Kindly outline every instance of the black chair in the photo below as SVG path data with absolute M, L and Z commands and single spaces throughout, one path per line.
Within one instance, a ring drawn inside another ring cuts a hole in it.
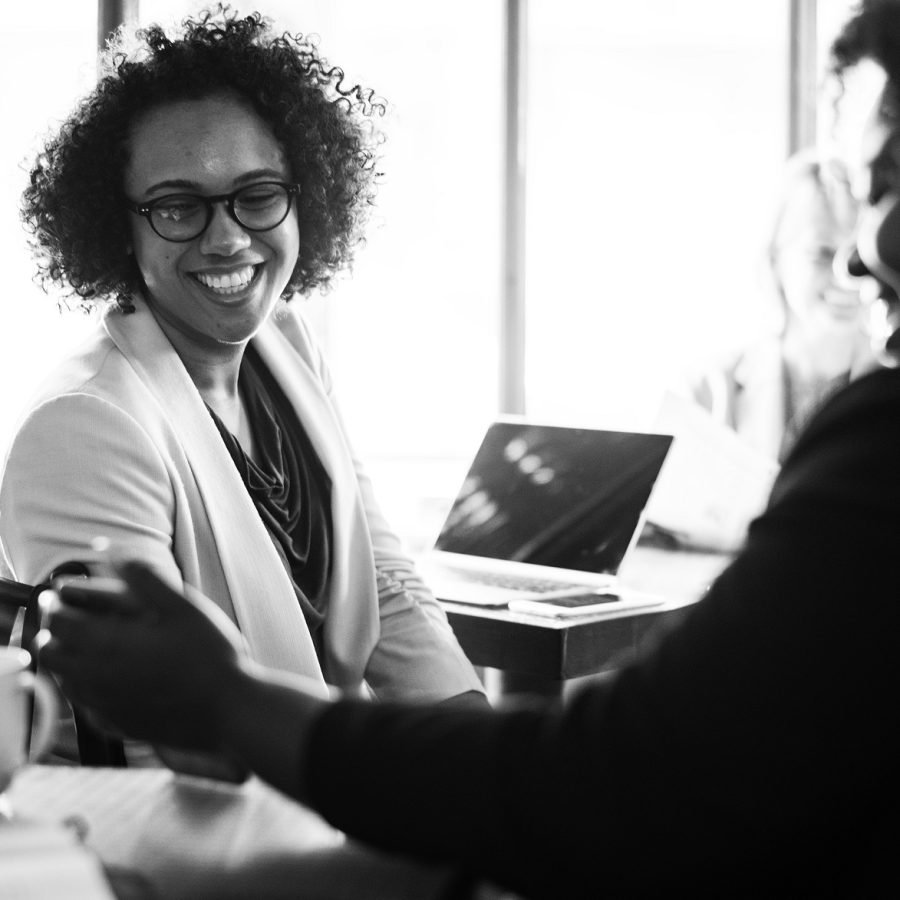
M 4 643 L 10 642 L 29 650 L 41 626 L 40 593 L 47 588 L 48 584 L 31 585 L 0 577 L 0 639 Z M 102 766 L 123 767 L 127 764 L 122 742 L 106 735 L 93 724 L 83 711 L 73 706 L 73 711 L 80 764 L 87 766 Z M 68 567 L 60 567 L 52 575 L 85 575 L 87 570 Z M 32 652 L 32 669 L 37 671 L 37 656 Z
M 0 578 L 0 639 L 2 643 L 29 649 L 40 628 L 41 616 L 38 599 L 44 585 L 32 586 L 5 578 Z M 31 669 L 34 673 L 37 669 L 37 657 L 32 653 Z M 29 705 L 28 716 L 33 715 L 33 699 Z
M 0 578 L 0 639 L 4 643 L 11 643 L 25 648 L 29 648 L 40 627 L 41 618 L 38 598 L 45 585 L 32 586 L 5 578 Z M 32 664 L 36 665 L 34 658 Z

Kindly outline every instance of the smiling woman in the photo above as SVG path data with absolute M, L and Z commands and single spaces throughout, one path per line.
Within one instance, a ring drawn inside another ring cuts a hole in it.
M 245 345 L 268 319 L 287 286 L 300 253 L 298 220 L 291 212 L 296 186 L 285 154 L 268 125 L 239 96 L 227 93 L 196 100 L 182 100 L 149 110 L 132 125 L 124 177 L 125 195 L 140 201 L 128 207 L 144 219 L 133 219 L 128 253 L 133 253 L 144 287 L 143 295 L 207 403 L 234 433 L 244 422 L 241 394 L 235 388 Z M 249 429 L 244 444 L 253 442 Z
M 326 285 L 352 258 L 374 199 L 378 104 L 371 91 L 344 85 L 342 70 L 328 65 L 305 38 L 276 34 L 259 14 L 241 17 L 226 8 L 185 21 L 175 34 L 153 26 L 112 43 L 104 76 L 46 146 L 33 167 L 23 206 L 43 282 L 68 293 L 76 304 L 107 308 L 98 329 L 47 381 L 13 441 L 0 488 L 0 541 L 18 579 L 37 583 L 64 565 L 96 563 L 95 537 L 105 536 L 119 552 L 142 559 L 173 584 L 194 586 L 213 598 L 241 630 L 255 660 L 349 691 L 370 690 L 379 697 L 484 703 L 480 682 L 458 645 L 441 610 L 386 523 L 340 421 L 326 365 L 308 327 L 288 299 Z

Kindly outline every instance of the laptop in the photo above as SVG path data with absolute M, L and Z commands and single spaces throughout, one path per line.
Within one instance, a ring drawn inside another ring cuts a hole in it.
M 579 428 L 503 419 L 490 424 L 433 546 L 420 560 L 421 574 L 440 600 L 492 607 L 506 607 L 510 600 L 569 596 L 587 591 L 615 591 L 620 568 L 636 540 L 643 523 L 645 507 L 672 442 L 672 435 Z M 627 597 L 623 591 L 621 603 L 632 606 L 661 601 L 648 595 Z

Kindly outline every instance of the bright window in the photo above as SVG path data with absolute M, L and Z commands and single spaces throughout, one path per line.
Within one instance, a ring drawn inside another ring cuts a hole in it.
M 780 0 L 760 0 L 740 14 L 734 4 L 711 0 L 644 0 L 640 3 L 591 4 L 575 0 L 535 0 L 530 4 L 527 228 L 527 409 L 532 416 L 627 428 L 649 426 L 665 388 L 702 359 L 736 347 L 766 326 L 770 311 L 759 289 L 761 256 L 787 146 L 788 4 Z
M 80 314 L 60 315 L 55 298 L 46 296 L 33 282 L 34 267 L 18 212 L 21 193 L 27 183 L 27 171 L 40 140 L 50 126 L 66 115 L 76 99 L 92 86 L 96 76 L 96 0 L 41 0 L 39 16 L 31 4 L 15 3 L 5 6 L 0 36 L 0 119 L 3 123 L 3 139 L 0 143 L 0 239 L 4 248 L 5 285 L 3 302 L 0 359 L 0 443 L 5 446 L 31 389 L 68 346 L 81 337 L 90 322 Z

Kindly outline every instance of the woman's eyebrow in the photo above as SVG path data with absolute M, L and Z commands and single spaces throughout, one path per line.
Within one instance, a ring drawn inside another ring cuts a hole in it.
M 164 189 L 185 189 L 195 191 L 199 191 L 199 185 L 195 182 L 185 179 L 168 179 L 155 183 L 144 190 L 143 194 L 152 194 Z
M 159 192 L 161 190 L 170 190 L 174 189 L 185 190 L 201 194 L 203 193 L 201 185 L 197 182 L 187 179 L 166 179 L 149 186 L 143 193 L 147 195 Z M 284 170 L 266 167 L 256 169 L 243 173 L 232 181 L 236 187 L 263 178 L 283 180 L 287 177 Z
M 284 169 L 280 168 L 276 169 L 272 168 L 260 168 L 244 173 L 233 181 L 237 185 L 264 178 L 279 180 L 283 180 L 288 177 Z

